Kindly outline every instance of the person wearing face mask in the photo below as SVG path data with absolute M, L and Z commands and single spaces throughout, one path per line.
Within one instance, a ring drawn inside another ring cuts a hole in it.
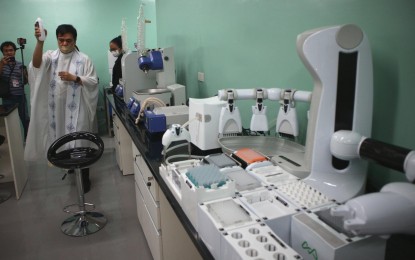
M 85 54 L 79 51 L 76 46 L 77 32 L 73 25 L 63 24 L 57 27 L 56 34 L 58 49 L 43 51 L 44 41 L 39 39 L 41 33 L 39 27 L 35 26 L 35 35 L 37 42 L 34 49 L 32 61 L 29 65 L 29 82 L 31 93 L 31 113 L 32 119 L 30 123 L 25 150 L 25 160 L 34 161 L 45 158 L 49 147 L 55 140 L 69 133 L 81 131 L 93 132 L 98 98 L 98 80 L 94 66 L 90 58 Z M 82 174 L 85 193 L 90 190 L 89 169 L 83 169 Z M 77 141 L 74 146 L 85 146 L 82 141 Z
M 115 91 L 115 89 L 119 83 L 119 79 L 122 78 L 121 60 L 123 56 L 124 53 L 122 47 L 122 41 L 121 36 L 118 36 L 110 41 L 109 45 L 110 51 L 111 52 L 113 56 L 117 58 L 114 64 L 112 71 L 112 87 L 111 87 L 113 94 Z

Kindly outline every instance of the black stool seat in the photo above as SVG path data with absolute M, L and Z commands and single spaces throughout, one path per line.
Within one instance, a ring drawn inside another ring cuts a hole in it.
M 88 167 L 100 159 L 104 150 L 104 143 L 100 137 L 90 132 L 73 132 L 58 138 L 49 148 L 47 154 L 48 161 L 57 167 L 65 169 L 71 169 L 75 170 L 76 178 L 76 182 L 78 193 L 78 204 L 69 205 L 64 208 L 65 212 L 75 214 L 63 222 L 60 229 L 66 234 L 72 236 L 85 236 L 97 232 L 105 226 L 107 220 L 103 214 L 96 212 L 91 212 L 86 210 L 86 206 L 90 206 L 94 209 L 94 205 L 89 203 L 85 203 L 84 196 L 84 190 L 82 180 L 81 169 Z M 95 145 L 97 148 L 87 146 L 83 147 L 74 147 L 58 152 L 59 149 L 71 142 L 80 140 L 86 140 Z M 78 211 L 72 211 L 68 209 L 73 206 L 78 206 Z
M 48 160 L 54 165 L 60 168 L 69 169 L 84 168 L 96 162 L 101 157 L 104 150 L 104 144 L 101 138 L 94 134 L 87 132 L 75 132 L 63 136 L 59 138 L 49 147 L 47 155 Z M 70 148 L 66 150 L 59 152 L 56 151 L 66 144 L 72 141 L 76 141 L 77 140 L 86 140 L 91 142 L 95 144 L 98 148 L 86 147 L 80 147 Z

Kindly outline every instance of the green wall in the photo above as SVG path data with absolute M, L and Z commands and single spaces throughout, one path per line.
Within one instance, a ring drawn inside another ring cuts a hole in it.
M 131 50 L 136 39 L 136 22 L 140 3 L 145 2 L 145 17 L 153 22 L 146 26 L 146 44 L 149 48 L 174 46 L 178 82 L 187 86 L 187 94 L 191 97 L 207 97 L 216 94 L 218 89 L 229 88 L 275 87 L 311 90 L 313 86 L 312 80 L 296 53 L 296 36 L 305 30 L 325 26 L 352 23 L 359 25 L 368 36 L 372 47 L 374 70 L 374 94 L 373 137 L 386 142 L 415 149 L 415 121 L 413 116 L 415 91 L 415 74 L 412 70 L 415 66 L 415 2 L 411 0 L 224 0 L 125 0 L 116 2 L 107 0 L 3 0 L 0 11 L 0 41 L 10 40 L 15 41 L 19 37 L 28 38 L 24 52 L 25 64 L 30 62 L 35 40 L 33 33 L 33 25 L 36 17 L 42 17 L 49 32 L 45 49 L 57 49 L 54 33 L 57 25 L 71 22 L 78 30 L 78 47 L 92 58 L 100 78 L 100 88 L 107 86 L 109 81 L 107 58 L 108 42 L 120 33 L 121 21 L 124 16 L 127 22 L 129 46 Z M 377 188 L 392 180 L 403 180 L 403 176 L 375 165 L 370 165 L 370 183 Z M 307 104 L 298 104 L 301 132 L 300 141 L 304 143 L 305 135 Z M 237 102 L 244 114 L 248 115 L 252 102 Z M 274 103 L 268 103 L 270 122 L 278 106 Z M 197 82 L 197 72 L 205 72 L 205 83 Z M 100 128 L 105 127 L 103 112 L 99 111 Z M 242 120 L 246 128 L 249 124 L 249 115 Z M 101 93 L 100 107 L 104 106 Z M 20 61 L 20 52 L 16 56 Z
M 192 97 L 205 97 L 215 95 L 218 89 L 230 88 L 277 87 L 311 90 L 313 86 L 312 80 L 296 53 L 296 36 L 306 30 L 326 26 L 353 23 L 361 27 L 368 36 L 371 43 L 374 68 L 374 108 L 372 137 L 383 141 L 410 148 L 415 150 L 415 120 L 414 116 L 415 78 L 414 68 L 415 64 L 415 2 L 409 0 L 248 0 L 156 0 L 158 42 L 160 46 L 175 46 L 178 82 L 187 86 L 188 95 Z M 403 175 L 376 165 L 370 164 L 370 184 L 375 188 L 379 188 L 385 183 L 394 180 L 404 180 Z M 298 109 L 301 120 L 300 125 L 302 129 L 300 141 L 304 142 L 306 121 L 305 112 L 309 107 L 302 103 Z M 246 115 L 250 115 L 249 107 L 252 103 L 237 102 Z M 198 71 L 205 73 L 205 83 L 197 82 Z M 243 125 L 249 127 L 249 116 L 245 116 Z M 268 109 L 277 109 L 277 104 L 268 104 Z

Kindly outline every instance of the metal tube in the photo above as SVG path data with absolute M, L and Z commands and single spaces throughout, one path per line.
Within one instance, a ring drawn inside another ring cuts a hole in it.
M 85 205 L 84 194 L 84 190 L 82 180 L 82 174 L 81 169 L 77 168 L 75 170 L 76 183 L 78 195 L 78 202 L 80 211 L 85 212 Z

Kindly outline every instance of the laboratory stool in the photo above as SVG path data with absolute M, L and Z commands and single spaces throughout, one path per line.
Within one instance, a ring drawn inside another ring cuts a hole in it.
M 95 233 L 104 227 L 107 221 L 104 215 L 100 213 L 88 211 L 87 207 L 92 210 L 95 209 L 95 205 L 90 203 L 86 203 L 84 197 L 84 190 L 82 180 L 81 169 L 86 168 L 99 160 L 103 153 L 104 149 L 104 144 L 101 138 L 94 134 L 87 132 L 76 132 L 67 134 L 56 140 L 49 148 L 47 154 L 48 161 L 57 167 L 65 169 L 74 170 L 78 195 L 78 204 L 67 205 L 63 210 L 67 213 L 75 214 L 63 221 L 61 229 L 66 235 L 80 237 Z M 60 148 L 66 144 L 76 140 L 86 140 L 96 145 L 97 148 L 89 147 L 80 147 L 70 148 L 62 151 Z M 73 208 L 77 207 L 77 211 L 71 211 L 70 208 Z
M 11 197 L 11 193 L 8 191 L 0 191 L 0 203 L 1 203 L 7 200 Z M 4 143 L 5 139 L 6 138 L 2 135 L 0 135 L 0 146 Z M 3 177 L 5 176 L 0 174 L 0 179 L 5 178 Z

